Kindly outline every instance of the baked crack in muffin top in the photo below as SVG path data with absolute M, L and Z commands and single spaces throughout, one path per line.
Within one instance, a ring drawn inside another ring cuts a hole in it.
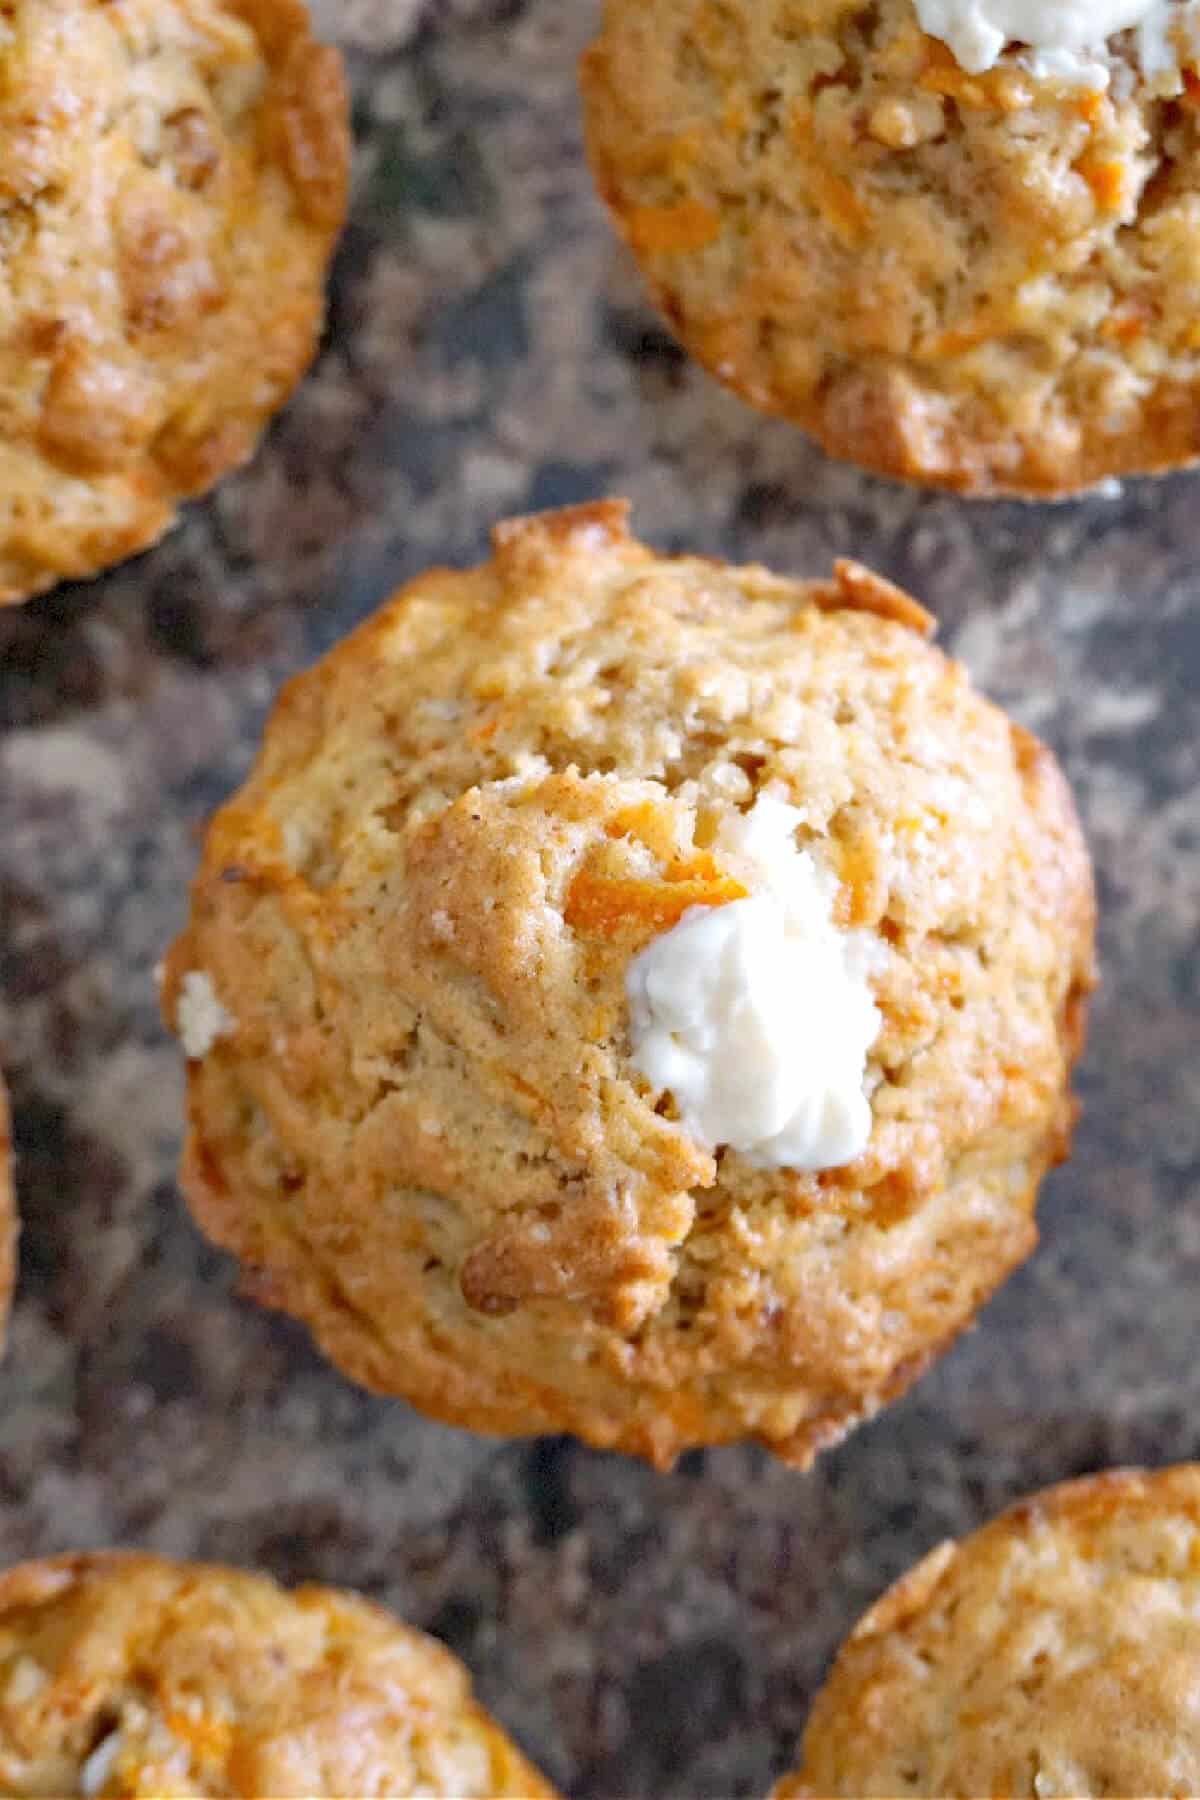
M 15 0 L 0 14 L 0 602 L 19 600 L 68 577 L 84 577 L 151 544 L 172 522 L 179 500 L 202 491 L 251 453 L 267 420 L 285 400 L 313 356 L 323 317 L 323 279 L 346 202 L 349 154 L 348 109 L 340 58 L 313 40 L 301 0 Z
M 883 1596 L 849 1637 L 814 1708 L 804 1742 L 804 1769 L 777 1789 L 777 1800 L 839 1796 L 1014 1796 L 1189 1796 L 1200 1792 L 1200 1466 L 1150 1473 L 1122 1471 L 1066 1484 L 1027 1500 L 960 1544 L 943 1544 Z
M 1065 784 L 1050 753 L 974 692 L 964 670 L 928 642 L 931 620 L 909 597 L 849 561 L 829 581 L 800 583 L 693 557 L 660 558 L 628 536 L 625 508 L 614 502 L 505 524 L 484 567 L 422 576 L 280 698 L 250 780 L 212 822 L 187 928 L 167 959 L 163 1006 L 190 1056 L 185 1188 L 203 1228 L 242 1259 L 251 1291 L 307 1320 L 330 1355 L 356 1378 L 457 1423 L 500 1432 L 566 1431 L 667 1462 L 688 1446 L 754 1436 L 799 1463 L 909 1383 L 1033 1246 L 1037 1183 L 1066 1147 L 1074 1111 L 1067 1086 L 1092 979 L 1093 903 L 1089 863 Z M 744 837 L 766 808 L 775 851 L 804 866 L 813 925 L 804 953 L 854 935 L 844 980 L 798 995 L 812 1010 L 806 1064 L 839 1061 L 834 1093 L 846 1116 L 758 1119 L 740 1147 L 704 1135 L 714 1092 L 696 1085 L 694 1113 L 638 1052 L 634 969 L 664 935 L 746 900 L 757 879 Z M 854 995 L 860 1022 L 838 1058 L 815 992 Z
M 1164 32 L 1162 65 L 1147 74 L 1135 31 L 1113 36 L 1090 75 L 1008 48 L 990 67 L 971 74 L 921 24 L 909 0 L 607 0 L 602 32 L 582 65 L 589 151 L 600 188 L 665 314 L 693 355 L 752 404 L 795 420 L 835 454 L 889 474 L 973 493 L 1064 494 L 1121 474 L 1168 469 L 1200 455 L 1200 110 L 1200 84 L 1183 20 Z
M 288 1592 L 258 1574 L 137 1554 L 68 1555 L 19 1567 L 0 1578 L 0 1784 L 7 1796 L 105 1797 L 236 1796 L 256 1800 L 285 1795 L 376 1797 L 420 1794 L 456 1800 L 536 1800 L 553 1792 L 473 1699 L 466 1671 L 443 1647 L 357 1595 L 309 1585 Z

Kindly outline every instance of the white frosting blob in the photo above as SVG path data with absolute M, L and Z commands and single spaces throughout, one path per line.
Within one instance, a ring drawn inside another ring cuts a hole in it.
M 672 1093 L 684 1130 L 710 1148 L 729 1146 L 760 1166 L 814 1170 L 840 1166 L 863 1151 L 871 1135 L 872 1113 L 864 1091 L 865 1061 L 882 1023 L 868 981 L 874 945 L 866 934 L 839 930 L 831 916 L 838 883 L 794 844 L 801 813 L 774 797 L 762 796 L 751 811 L 724 824 L 713 848 L 723 866 L 747 887 L 749 896 L 718 907 L 694 907 L 636 957 L 626 972 L 634 1064 L 654 1087 Z
M 220 1038 L 233 1035 L 237 1028 L 237 1022 L 220 1001 L 210 976 L 202 971 L 189 971 L 183 977 L 176 1007 L 176 1028 L 186 1056 L 193 1061 L 206 1057 Z
M 976 75 L 992 67 L 1008 44 L 1017 43 L 1027 46 L 1026 64 L 1035 75 L 1105 88 L 1110 74 L 1103 54 L 1108 39 L 1119 32 L 1138 29 L 1138 53 L 1145 73 L 1151 76 L 1177 70 L 1178 59 L 1168 31 L 1173 17 L 1182 17 L 1185 8 L 1168 0 L 915 0 L 918 19 L 923 31 L 945 42 L 964 71 Z

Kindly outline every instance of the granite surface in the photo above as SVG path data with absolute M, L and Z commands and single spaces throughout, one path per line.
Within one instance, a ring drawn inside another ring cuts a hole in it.
M 21 1297 L 0 1397 L 0 1559 L 115 1542 L 228 1558 L 363 1587 L 444 1637 L 475 1669 L 484 1699 L 577 1800 L 759 1795 L 788 1760 L 827 1656 L 862 1607 L 921 1551 L 1035 1485 L 1119 1460 L 1200 1456 L 1200 1057 L 1200 476 L 1052 509 L 965 505 L 861 478 L 721 394 L 662 334 L 606 228 L 581 163 L 572 65 L 594 19 L 592 0 L 324 0 L 323 21 L 352 53 L 360 150 L 354 215 L 336 267 L 328 349 L 255 463 L 151 555 L 86 589 L 65 590 L 0 618 L 0 1053 L 12 1076 L 24 1221 Z M 495 515 L 613 492 L 631 493 L 644 536 L 814 574 L 848 551 L 915 589 L 982 684 L 1055 745 L 1074 779 L 1100 870 L 1105 977 L 1082 1081 L 1086 1108 L 1073 1163 L 1048 1184 L 1042 1251 L 911 1397 L 802 1477 L 741 1449 L 692 1457 L 668 1477 L 558 1441 L 504 1446 L 444 1429 L 356 1391 L 318 1359 L 302 1333 L 238 1300 L 228 1263 L 201 1245 L 176 1196 L 180 1069 L 157 1020 L 152 968 L 181 917 L 201 820 L 244 772 L 271 692 L 424 563 L 474 557 Z

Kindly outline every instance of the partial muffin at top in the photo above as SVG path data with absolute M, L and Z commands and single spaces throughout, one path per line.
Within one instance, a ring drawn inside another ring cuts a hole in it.
M 65 578 L 84 577 L 151 544 L 172 523 L 179 500 L 203 490 L 252 453 L 266 421 L 286 399 L 313 355 L 323 319 L 324 272 L 345 210 L 349 155 L 348 103 L 339 57 L 313 40 L 302 0 L 124 0 L 110 6 L 66 0 L 14 0 L 0 33 L 0 603 L 20 600 Z
M 1112 476 L 1171 468 L 1200 456 L 1200 85 L 1188 11 L 1153 0 L 1111 0 L 1092 7 L 949 0 L 607 0 L 602 33 L 582 64 L 589 150 L 600 188 L 668 319 L 701 362 L 754 405 L 797 421 L 833 453 L 890 474 L 974 493 L 1065 494 Z M 1038 28 L 1048 34 L 1040 50 L 1004 41 Z M 1102 34 L 1145 13 L 1152 41 L 1135 30 Z
M 960 1544 L 942 1545 L 883 1596 L 849 1637 L 814 1708 L 804 1743 L 803 1770 L 778 1787 L 777 1800 L 838 1796 L 1011 1797 L 1184 1796 L 1200 1794 L 1200 1465 L 1149 1473 L 1122 1471 L 1056 1487 L 1023 1503 Z
M 4 1079 L 0 1072 L 0 1352 L 3 1349 L 12 1301 L 16 1269 L 16 1251 L 18 1235 L 18 1214 L 14 1188 L 10 1115 Z
M 422 1794 L 456 1800 L 536 1800 L 553 1792 L 473 1699 L 466 1671 L 443 1647 L 356 1595 L 310 1585 L 288 1592 L 261 1575 L 145 1555 L 113 1553 L 63 1556 L 19 1566 L 0 1578 L 0 1785 L 9 1796 L 240 1796 L 252 1800 L 288 1795 L 376 1797 Z
M 330 1356 L 358 1379 L 451 1421 L 494 1432 L 564 1431 L 667 1462 L 689 1446 L 753 1437 L 801 1464 L 911 1381 L 1033 1246 L 1037 1184 L 1066 1148 L 1073 1114 L 1068 1085 L 1092 977 L 1093 903 L 1088 859 L 1065 784 L 1050 753 L 974 692 L 964 670 L 928 643 L 931 621 L 913 601 L 851 562 L 828 581 L 794 582 L 693 557 L 661 558 L 628 536 L 623 506 L 602 504 L 505 524 L 484 567 L 421 576 L 279 700 L 251 779 L 211 824 L 188 926 L 168 957 L 163 1004 L 190 1057 L 185 1189 L 203 1228 L 242 1259 L 255 1294 L 306 1319 Z

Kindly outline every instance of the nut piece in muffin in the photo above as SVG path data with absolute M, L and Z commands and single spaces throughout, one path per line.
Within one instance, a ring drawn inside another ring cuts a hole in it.
M 359 1596 L 312 1585 L 288 1592 L 261 1575 L 137 1554 L 66 1555 L 17 1567 L 0 1578 L 0 1786 L 8 1796 L 244 1796 L 307 1795 L 368 1797 L 422 1794 L 463 1800 L 550 1796 L 553 1792 L 473 1699 L 466 1671 L 446 1649 Z
M 1200 282 L 1200 81 L 1186 45 L 1164 30 L 1158 56 L 1143 58 L 1135 30 L 1101 40 L 1090 58 L 1007 47 L 971 72 L 920 25 L 943 17 L 956 44 L 979 22 L 963 0 L 812 0 L 607 0 L 602 32 L 581 67 L 589 151 L 600 190 L 666 316 L 694 356 L 754 406 L 793 419 L 836 455 L 891 475 L 977 494 L 1063 495 L 1119 475 L 1170 469 L 1200 456 L 1200 336 L 1194 299 Z M 1089 9 L 1009 3 L 994 12 L 1079 21 Z M 1138 15 L 1137 4 L 1090 9 L 1101 21 Z
M 150 545 L 172 524 L 178 504 L 250 456 L 268 419 L 284 403 L 312 358 L 322 324 L 324 273 L 345 212 L 349 159 L 348 102 L 339 55 L 314 41 L 302 0 L 134 0 L 81 6 L 72 0 L 18 0 L 4 9 L 0 66 L 0 603 L 18 601 L 64 579 L 87 576 Z
M 0 1353 L 4 1348 L 15 1281 L 18 1232 L 18 1215 L 14 1189 L 12 1143 L 9 1107 L 3 1076 L 0 1074 Z
M 1019 1505 L 961 1543 L 940 1546 L 882 1597 L 849 1637 L 814 1708 L 804 1741 L 804 1770 L 779 1785 L 775 1800 L 800 1800 L 800 1796 L 955 1796 L 1179 1796 L 1200 1794 L 1200 1465 L 1151 1473 L 1122 1471 L 1065 1484 Z
M 252 1293 L 302 1318 L 343 1370 L 444 1420 L 495 1433 L 567 1432 L 667 1464 L 687 1447 L 755 1437 L 799 1464 L 908 1385 L 1035 1245 L 1034 1202 L 1043 1172 L 1066 1152 L 1073 1112 L 1068 1085 L 1092 978 L 1093 902 L 1089 863 L 1066 787 L 1051 754 L 974 692 L 964 670 L 929 644 L 930 619 L 912 600 L 852 562 L 827 581 L 795 582 L 698 558 L 661 558 L 628 536 L 625 506 L 606 502 L 501 525 L 492 561 L 470 572 L 432 571 L 411 584 L 279 700 L 251 779 L 211 823 L 188 924 L 168 958 L 163 1004 L 191 1059 L 184 1187 L 202 1228 L 242 1259 Z

